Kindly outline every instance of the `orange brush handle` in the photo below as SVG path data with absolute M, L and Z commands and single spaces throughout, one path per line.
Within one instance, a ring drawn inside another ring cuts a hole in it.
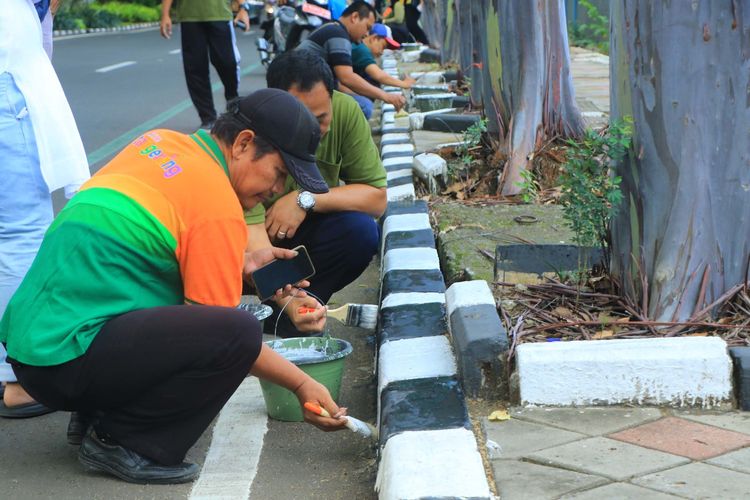
M 315 403 L 311 402 L 305 402 L 303 406 L 306 409 L 318 415 L 331 418 L 329 412 L 319 405 Z
M 312 313 L 316 311 L 316 309 L 308 307 L 303 307 L 305 306 L 297 308 L 297 312 L 300 314 L 305 314 Z

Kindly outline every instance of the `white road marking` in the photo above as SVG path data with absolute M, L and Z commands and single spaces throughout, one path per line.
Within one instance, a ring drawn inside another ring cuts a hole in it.
M 120 63 L 100 68 L 95 70 L 98 73 L 104 73 L 118 69 L 136 64 L 136 61 L 126 61 L 121 63 Z
M 254 377 L 247 377 L 222 410 L 213 431 L 212 440 L 200 475 L 193 487 L 189 499 L 194 500 L 201 499 L 210 500 L 225 499 L 229 500 L 249 498 L 251 486 L 257 471 L 265 433 L 267 432 L 267 418 L 266 409 L 259 381 Z
M 181 49 L 175 49 L 168 52 L 171 54 L 179 54 L 181 51 Z

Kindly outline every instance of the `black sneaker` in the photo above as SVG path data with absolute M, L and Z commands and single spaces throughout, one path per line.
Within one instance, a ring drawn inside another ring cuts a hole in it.
M 79 446 L 88 432 L 92 422 L 92 418 L 90 416 L 80 412 L 72 412 L 70 418 L 67 429 L 67 441 L 69 444 Z
M 211 120 L 207 121 L 203 121 L 200 126 L 199 129 L 210 131 L 212 128 L 215 122 L 214 120 Z
M 176 466 L 166 466 L 153 461 L 119 445 L 106 443 L 97 437 L 93 430 L 84 438 L 78 453 L 78 458 L 87 470 L 100 471 L 113 475 L 127 482 L 142 484 L 176 484 L 190 482 L 196 479 L 200 469 L 197 464 L 184 462 Z

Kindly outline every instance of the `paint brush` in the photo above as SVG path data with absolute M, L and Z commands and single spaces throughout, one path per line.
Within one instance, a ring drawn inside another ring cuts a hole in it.
M 377 323 L 378 306 L 369 304 L 344 304 L 346 305 L 333 309 L 328 309 L 326 315 L 336 319 L 348 326 L 353 326 L 374 331 Z M 311 313 L 316 309 L 305 307 L 300 307 L 297 311 L 301 314 Z
M 370 424 L 350 416 L 338 417 L 341 418 L 346 419 L 345 426 L 356 434 L 375 440 L 378 440 L 378 431 L 374 426 Z M 329 412 L 324 408 L 317 404 L 312 402 L 307 402 L 303 404 L 306 409 L 318 415 L 330 418 L 331 416 Z

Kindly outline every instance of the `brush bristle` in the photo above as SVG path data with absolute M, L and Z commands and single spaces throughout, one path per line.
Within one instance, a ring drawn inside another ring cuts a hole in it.
M 352 431 L 363 436 L 364 437 L 368 437 L 377 440 L 378 438 L 378 432 L 373 425 L 367 423 L 353 417 L 347 416 L 347 427 Z
M 370 330 L 376 329 L 378 310 L 378 306 L 366 304 L 349 304 L 347 313 L 346 324 L 350 326 L 354 326 Z

